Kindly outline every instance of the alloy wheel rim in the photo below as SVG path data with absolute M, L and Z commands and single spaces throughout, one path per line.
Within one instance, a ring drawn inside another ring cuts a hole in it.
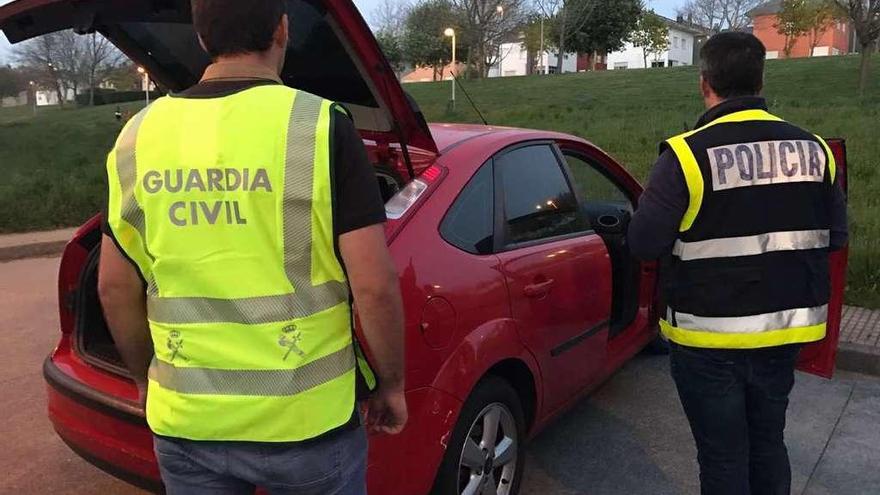
M 493 403 L 486 406 L 478 415 L 470 427 L 463 446 L 459 464 L 458 488 L 461 495 L 508 495 L 511 491 L 516 474 L 518 442 L 516 424 L 512 414 L 506 405 L 499 403 Z

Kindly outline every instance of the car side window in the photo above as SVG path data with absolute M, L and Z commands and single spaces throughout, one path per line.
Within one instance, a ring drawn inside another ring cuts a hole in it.
M 574 195 L 566 179 L 556 155 L 549 145 L 533 145 L 515 149 L 499 156 L 496 160 L 501 176 L 500 186 L 503 192 L 508 244 L 515 244 L 579 232 L 586 229 Z
M 629 198 L 619 186 L 599 170 L 599 165 L 591 162 L 578 155 L 563 150 L 564 156 L 570 171 L 574 187 L 579 193 L 584 204 L 603 203 L 609 203 L 632 210 L 632 205 Z
M 491 160 L 481 167 L 464 188 L 448 211 L 441 224 L 440 231 L 442 237 L 448 242 L 461 249 L 474 254 L 492 254 L 494 242 L 494 200 L 493 167 Z

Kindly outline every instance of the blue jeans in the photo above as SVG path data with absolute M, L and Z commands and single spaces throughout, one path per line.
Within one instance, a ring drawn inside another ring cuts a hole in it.
M 363 427 L 330 433 L 327 437 L 303 443 L 276 443 L 194 441 L 161 437 L 154 437 L 156 455 L 167 495 L 224 495 L 253 494 L 256 487 L 261 487 L 272 495 L 366 495 L 366 474 L 367 438 Z
M 794 384 L 794 369 L 800 346 L 794 345 L 749 350 L 699 349 L 672 344 L 671 349 L 671 370 L 697 446 L 700 471 L 701 491 L 702 495 L 789 495 L 791 482 L 790 464 L 784 440 L 784 432 L 789 394 Z

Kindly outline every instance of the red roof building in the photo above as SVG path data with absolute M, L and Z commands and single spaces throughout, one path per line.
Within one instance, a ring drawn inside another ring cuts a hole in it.
M 851 32 L 851 27 L 846 21 L 830 21 L 817 41 L 815 49 L 811 51 L 809 34 L 799 37 L 796 41 L 789 57 L 794 58 L 814 56 L 824 56 L 844 54 L 849 52 Z M 781 0 L 772 0 L 755 8 L 748 13 L 753 22 L 753 34 L 759 38 L 766 47 L 768 59 L 779 58 L 785 58 L 785 52 L 786 37 L 778 32 L 778 14 L 783 6 Z

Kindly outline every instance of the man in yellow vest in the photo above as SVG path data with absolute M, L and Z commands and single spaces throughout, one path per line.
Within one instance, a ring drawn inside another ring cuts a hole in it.
M 701 89 L 707 110 L 694 130 L 666 140 L 627 234 L 633 255 L 646 260 L 663 259 L 664 295 L 669 308 L 659 324 L 671 344 L 671 370 L 697 446 L 703 495 L 781 495 L 790 493 L 791 473 L 783 435 L 789 394 L 793 385 L 795 363 L 801 344 L 824 338 L 830 289 L 828 253 L 846 244 L 846 207 L 833 156 L 824 140 L 769 113 L 761 93 L 766 48 L 750 33 L 727 32 L 711 37 L 701 49 Z
M 288 43 L 288 19 L 283 0 L 193 0 L 193 25 L 213 61 L 196 87 L 158 100 L 127 122 L 107 160 L 109 197 L 99 274 L 99 293 L 108 323 L 121 355 L 145 399 L 147 421 L 155 436 L 155 450 L 168 494 L 249 493 L 258 485 L 274 494 L 365 494 L 366 438 L 356 406 L 356 381 L 373 389 L 365 422 L 382 433 L 397 434 L 407 422 L 403 373 L 403 317 L 398 281 L 381 226 L 385 216 L 375 176 L 355 127 L 344 108 L 319 97 L 284 86 L 279 77 Z M 351 293 L 379 375 L 375 377 L 353 339 Z

